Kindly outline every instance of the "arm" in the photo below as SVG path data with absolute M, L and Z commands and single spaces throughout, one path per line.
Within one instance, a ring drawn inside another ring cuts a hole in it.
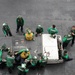
M 58 33 L 58 30 L 56 28 L 56 33 Z
M 6 36 L 6 32 L 2 27 L 2 30 L 5 36 Z
M 51 34 L 50 31 L 51 28 L 48 28 L 47 30 L 49 34 Z
M 0 63 L 2 60 L 2 53 L 3 55 L 1 48 L 0 50 Z
M 22 17 L 22 23 L 24 26 L 24 19 Z
M 42 34 L 44 30 L 42 27 L 41 30 Z
M 68 39 L 66 37 L 63 37 L 62 42 L 64 42 Z
M 22 49 L 18 51 L 17 54 L 21 53 L 26 50 L 24 49 Z

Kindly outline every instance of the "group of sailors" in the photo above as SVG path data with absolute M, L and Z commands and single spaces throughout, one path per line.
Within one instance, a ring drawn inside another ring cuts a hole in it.
M 65 35 L 62 39 L 63 40 L 58 39 L 58 44 L 60 44 L 60 46 L 58 46 L 59 52 L 59 59 L 63 59 L 63 61 L 69 61 L 74 59 L 72 58 L 70 58 L 68 53 L 66 49 L 69 43 L 71 42 L 71 46 L 75 45 L 74 44 L 75 38 L 75 26 L 74 26 L 70 29 L 72 30 L 68 33 L 70 34 Z M 48 33 L 51 34 L 52 37 L 55 38 L 57 33 L 58 33 L 58 31 L 55 25 L 52 25 L 52 27 L 48 28 Z M 62 45 L 61 46 L 61 44 L 62 44 Z M 63 50 L 63 51 L 62 52 L 62 50 Z
M 47 62 L 47 57 L 46 57 L 41 54 L 37 55 L 39 54 L 33 56 L 30 52 L 28 48 L 25 48 L 20 50 L 16 52 L 14 52 L 9 48 L 5 47 L 7 46 L 2 46 L 4 47 L 1 47 L 0 52 L 0 66 L 2 69 L 6 66 L 8 70 L 8 71 L 10 74 L 13 73 L 15 67 L 17 67 L 18 73 L 17 75 L 27 75 L 25 74 L 29 71 L 30 67 L 32 69 L 40 68 L 41 66 L 41 68 L 45 66 Z M 2 58 L 3 52 L 3 51 L 7 51 L 7 54 L 5 58 L 4 59 Z
M 19 71 L 18 74 L 19 75 L 23 75 L 21 74 L 26 75 L 26 73 L 30 70 L 28 69 L 32 67 L 33 68 L 37 66 L 37 65 L 41 67 L 41 66 L 45 66 L 45 65 L 47 61 L 47 57 L 45 57 L 41 54 L 42 55 L 37 57 L 39 57 L 38 60 L 36 56 L 32 56 L 30 53 L 29 49 L 27 48 L 25 49 L 19 50 L 19 51 L 14 53 L 13 55 L 12 52 L 8 49 L 7 48 L 8 53 L 6 57 L 6 65 L 8 69 L 9 73 L 13 73 L 12 72 L 14 64 L 14 60 L 18 65 L 18 67 L 17 67 Z M 42 26 L 40 25 L 38 25 L 35 31 L 37 32 L 35 34 L 31 29 L 27 28 L 25 34 L 23 29 L 24 23 L 24 18 L 23 20 L 22 16 L 18 16 L 18 18 L 16 20 L 17 25 L 16 32 L 16 34 L 17 32 L 18 34 L 21 27 L 21 32 L 22 32 L 26 40 L 31 41 L 31 40 L 35 40 L 35 37 L 39 37 L 38 36 L 43 34 L 44 30 Z M 63 47 L 61 49 L 63 48 L 64 52 L 62 56 L 61 56 L 61 52 L 59 50 L 60 56 L 64 61 L 72 60 L 69 56 L 67 52 L 67 50 L 64 50 L 68 45 L 70 42 L 71 40 L 71 46 L 73 46 L 75 38 L 75 26 L 73 26 L 69 34 L 65 35 L 62 39 L 63 40 L 59 42 L 61 43 Z M 58 33 L 58 30 L 55 25 L 53 25 L 47 29 L 48 33 L 50 34 L 52 38 L 55 38 L 57 33 Z M 7 23 L 3 23 L 3 28 L 2 29 L 5 36 L 5 37 L 8 36 L 13 36 L 11 32 L 10 28 Z M 2 52 L 4 51 L 1 47 L 0 52 L 0 60 L 2 63 Z

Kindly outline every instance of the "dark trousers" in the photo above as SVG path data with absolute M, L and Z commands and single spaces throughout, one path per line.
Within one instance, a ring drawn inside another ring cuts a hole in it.
M 6 67 L 6 63 L 4 62 L 0 62 L 0 68 L 3 69 Z
M 11 73 L 12 73 L 13 68 L 12 67 L 8 67 L 8 72 Z
M 16 57 L 16 62 L 20 64 L 24 63 L 24 60 L 26 60 L 20 57 L 22 56 L 19 55 L 17 56 Z
M 17 30 L 15 31 L 19 32 L 20 27 L 21 28 L 21 32 L 23 32 L 23 25 L 17 25 Z
M 63 45 L 63 49 L 66 48 L 69 43 L 68 42 L 64 42 Z
M 42 34 L 42 32 L 36 32 L 35 36 L 37 37 L 39 34 Z
M 17 74 L 20 75 L 26 75 L 26 72 L 21 72 L 21 71 Z
M 75 37 L 73 34 L 72 38 L 73 37 L 71 45 L 75 44 L 74 43 Z
M 6 31 L 6 35 L 9 36 L 7 35 L 12 36 L 12 34 L 10 30 L 8 31 Z

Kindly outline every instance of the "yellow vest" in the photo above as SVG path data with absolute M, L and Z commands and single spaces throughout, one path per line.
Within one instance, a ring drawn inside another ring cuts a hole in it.
M 25 35 L 26 40 L 30 40 L 28 41 L 33 40 L 33 33 L 28 34 L 27 32 Z
M 30 54 L 29 50 L 26 54 L 26 52 L 22 52 L 21 54 L 21 58 L 25 58 L 24 59 L 30 55 Z

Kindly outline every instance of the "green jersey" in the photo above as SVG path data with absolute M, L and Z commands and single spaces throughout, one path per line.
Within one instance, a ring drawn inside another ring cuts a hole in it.
M 63 56 L 63 58 L 68 59 L 69 57 L 69 55 L 67 54 Z
M 2 50 L 0 48 L 0 63 L 2 60 Z
M 16 58 L 12 57 L 9 57 L 11 56 L 7 55 L 6 60 L 6 66 L 9 67 L 13 67 L 14 59 Z
M 73 39 L 71 35 L 69 38 L 68 35 L 66 36 L 64 36 L 62 40 L 63 42 L 64 44 L 64 42 L 68 43 Z
M 48 27 L 48 33 L 52 35 L 55 34 L 59 33 L 57 32 L 59 31 L 55 28 L 50 27 L 49 29 Z

